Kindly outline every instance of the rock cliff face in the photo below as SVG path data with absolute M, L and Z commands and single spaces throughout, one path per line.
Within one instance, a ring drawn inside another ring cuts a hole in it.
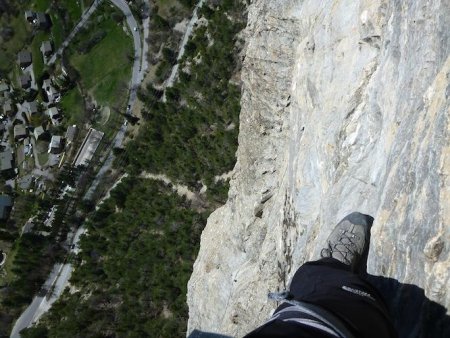
M 239 148 L 227 204 L 212 214 L 203 233 L 200 250 L 188 288 L 189 318 L 188 331 L 196 330 L 241 336 L 267 319 L 276 304 L 267 300 L 267 292 L 285 288 L 297 267 L 304 262 L 318 257 L 321 247 L 334 225 L 349 212 L 358 211 L 375 216 L 368 265 L 369 274 L 386 276 L 405 284 L 413 284 L 423 289 L 427 298 L 450 308 L 450 171 L 449 104 L 450 85 L 449 28 L 450 9 L 448 1 L 422 1 L 338 0 L 332 1 L 256 0 L 249 6 L 248 24 L 245 33 L 247 43 L 242 77 L 243 85 Z M 410 334 L 422 330 L 412 321 Z

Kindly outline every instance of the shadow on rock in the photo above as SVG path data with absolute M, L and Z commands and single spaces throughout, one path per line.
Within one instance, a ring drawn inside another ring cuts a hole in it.
M 200 331 L 195 329 L 192 332 L 188 337 L 189 338 L 231 338 L 230 336 L 214 333 Z
M 407 284 L 403 284 L 394 279 L 378 276 L 367 275 L 367 279 L 377 287 L 385 300 L 400 338 L 423 338 L 428 337 L 437 338 L 441 337 L 446 338 L 450 337 L 450 316 L 446 315 L 447 309 L 439 304 L 428 299 L 425 295 L 424 290 L 415 285 Z
M 450 318 L 445 307 L 429 299 L 425 295 L 424 290 L 415 285 L 407 284 L 403 284 L 394 279 L 379 276 L 367 275 L 366 279 L 374 285 L 380 292 L 385 301 L 392 316 L 392 320 L 399 335 L 399 338 L 450 338 Z M 189 338 L 230 338 L 230 336 L 215 333 L 203 332 L 195 329 L 189 336 Z

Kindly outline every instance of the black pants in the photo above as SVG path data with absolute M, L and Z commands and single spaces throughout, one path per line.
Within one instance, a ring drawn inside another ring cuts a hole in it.
M 337 316 L 357 338 L 393 338 L 397 336 L 384 302 L 375 288 L 361 276 L 351 272 L 348 266 L 332 258 L 325 258 L 320 260 L 306 263 L 299 268 L 291 281 L 290 292 L 294 299 L 300 301 L 319 306 Z M 330 337 L 325 334 L 300 325 L 295 325 L 279 320 L 272 320 L 251 333 L 246 337 Z M 290 305 L 284 302 L 277 309 L 274 314 Z

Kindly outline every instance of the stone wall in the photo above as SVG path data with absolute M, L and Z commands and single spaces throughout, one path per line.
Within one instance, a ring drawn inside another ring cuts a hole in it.
M 212 214 L 202 236 L 200 252 L 188 287 L 189 321 L 188 332 L 196 330 L 241 336 L 267 319 L 276 304 L 267 301 L 267 292 L 285 288 L 296 268 L 305 261 L 317 258 L 323 243 L 337 221 L 353 210 L 375 216 L 368 266 L 369 274 L 389 277 L 401 284 L 412 284 L 425 291 L 424 297 L 450 308 L 450 210 L 449 79 L 450 75 L 449 38 L 450 7 L 447 1 L 414 1 L 340 0 L 330 1 L 256 0 L 249 7 L 248 27 L 244 33 L 247 45 L 242 76 L 243 86 L 239 146 L 227 204 Z M 402 334 L 414 336 L 422 330 L 419 320 Z M 401 287 L 396 294 L 407 291 Z

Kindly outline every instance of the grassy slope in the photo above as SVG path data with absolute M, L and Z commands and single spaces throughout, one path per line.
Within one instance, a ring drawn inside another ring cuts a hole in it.
M 68 125 L 78 124 L 84 120 L 84 113 L 83 100 L 79 91 L 77 87 L 71 89 L 66 93 L 65 93 L 60 102 L 60 104 L 64 112 L 64 115 L 67 120 Z
M 33 70 L 36 77 L 37 78 L 43 73 L 44 69 L 44 63 L 41 51 L 40 50 L 41 45 L 43 41 L 45 41 L 49 39 L 48 33 L 44 32 L 38 32 L 35 36 L 31 45 L 31 50 L 33 57 Z
M 111 19 L 109 15 L 101 15 L 102 21 L 95 25 L 97 29 L 89 31 L 92 33 L 102 30 L 106 32 L 106 36 L 86 54 L 79 54 L 72 48 L 70 59 L 71 64 L 76 68 L 80 75 L 80 82 L 85 92 L 91 95 L 98 105 L 111 107 L 111 113 L 109 119 L 106 124 L 94 123 L 93 127 L 105 132 L 105 139 L 109 139 L 114 136 L 115 131 L 120 124 L 123 118 L 118 112 L 124 111 L 128 95 L 128 86 L 131 74 L 131 61 L 126 55 L 134 50 L 131 38 L 123 30 L 123 25 L 117 23 Z M 80 120 L 75 117 L 83 108 L 79 106 L 74 97 L 76 94 L 70 93 L 68 98 L 63 100 L 69 116 L 71 116 L 71 122 L 76 123 Z M 83 42 L 92 37 L 88 34 L 86 34 L 78 39 Z
M 133 50 L 131 38 L 124 33 L 121 23 L 120 26 L 109 18 L 98 25 L 97 29 L 102 29 L 107 32 L 107 36 L 90 51 L 86 54 L 80 55 L 75 54 L 71 59 L 71 63 L 79 72 L 85 89 L 91 91 L 98 103 L 102 105 L 108 105 L 115 106 L 124 104 L 124 86 L 127 86 L 131 72 L 131 63 L 127 57 L 127 53 Z
M 2 42 L 1 46 L 0 59 L 0 69 L 11 70 L 16 62 L 17 58 L 17 53 L 23 49 L 26 45 L 26 40 L 30 33 L 24 18 L 21 14 L 20 16 L 15 17 L 8 21 L 8 24 L 13 28 L 15 33 L 12 39 L 6 42 Z

